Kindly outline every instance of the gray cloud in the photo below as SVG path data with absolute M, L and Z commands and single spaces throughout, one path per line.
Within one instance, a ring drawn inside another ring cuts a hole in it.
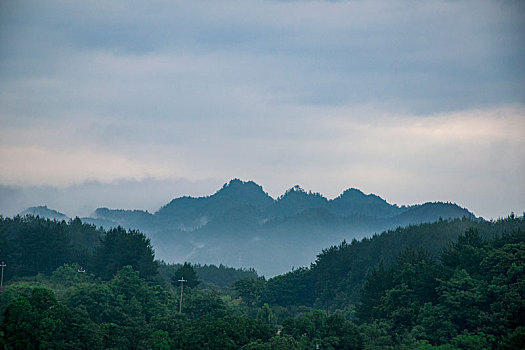
M 3 18 L 2 75 L 14 78 L 25 92 L 30 88 L 38 94 L 49 91 L 40 101 L 40 107 L 100 108 L 112 114 L 134 115 L 150 111 L 154 106 L 174 108 L 167 100 L 170 95 L 175 102 L 186 101 L 192 107 L 207 87 L 214 91 L 227 91 L 232 88 L 251 88 L 259 94 L 275 95 L 289 103 L 304 104 L 336 104 L 390 101 L 411 111 L 432 112 L 497 103 L 522 102 L 524 94 L 525 55 L 521 45 L 525 40 L 523 4 L 519 2 L 387 2 L 383 1 L 357 2 L 275 2 L 247 1 L 242 3 L 227 1 L 207 2 L 195 1 L 112 4 L 105 2 L 58 2 L 7 3 Z M 138 109 L 133 96 L 145 96 Z M 30 81 L 20 81 L 20 76 L 28 76 Z M 60 104 L 58 92 L 65 93 Z M 4 90 L 13 90 L 10 83 Z M 183 109 L 186 118 L 191 113 Z
M 154 182 L 155 191 L 170 179 L 193 179 L 217 185 L 233 177 L 256 180 L 275 196 L 296 183 L 331 196 L 353 185 L 401 204 L 440 199 L 456 201 L 487 217 L 523 210 L 525 148 L 524 144 L 525 50 L 525 6 L 522 2 L 464 1 L 455 2 L 369 1 L 247 1 L 106 2 L 41 1 L 5 1 L 0 4 L 0 137 L 0 183 L 12 186 L 51 186 L 64 189 L 89 180 L 108 184 L 123 179 Z M 116 188 L 114 205 L 124 207 L 127 199 Z
M 174 198 L 186 195 L 201 196 L 213 193 L 220 185 L 219 181 L 212 179 L 193 181 L 182 179 L 173 179 L 163 180 L 148 178 L 142 180 L 122 179 L 106 183 L 102 183 L 98 181 L 90 181 L 64 187 L 46 186 L 12 186 L 0 185 L 0 214 L 12 216 L 31 206 L 46 205 L 59 211 L 71 217 L 78 216 L 89 216 L 96 208 L 101 207 L 148 210 L 154 212 Z

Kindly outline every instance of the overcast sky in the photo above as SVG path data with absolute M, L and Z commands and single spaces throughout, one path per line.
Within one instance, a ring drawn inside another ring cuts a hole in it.
M 27 205 L 47 204 L 70 215 L 86 215 L 98 206 L 156 210 L 175 196 L 210 194 L 231 178 L 257 181 L 274 198 L 295 184 L 333 198 L 350 186 L 379 195 L 392 203 L 412 204 L 438 200 L 455 202 L 488 219 L 525 211 L 525 3 L 521 1 L 251 1 L 17 1 L 0 1 L 0 212 L 9 215 Z

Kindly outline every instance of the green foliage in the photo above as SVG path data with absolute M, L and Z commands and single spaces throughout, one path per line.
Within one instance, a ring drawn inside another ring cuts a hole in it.
M 383 349 L 388 350 L 396 348 L 391 323 L 383 321 L 379 322 L 374 320 L 374 322 L 362 324 L 360 327 L 360 332 L 362 336 L 365 345 L 365 349 L 370 350 L 381 350 Z
M 357 310 L 357 315 L 360 320 L 364 322 L 370 322 L 380 317 L 378 306 L 380 305 L 382 297 L 384 296 L 386 290 L 388 290 L 394 286 L 394 277 L 393 275 L 394 271 L 393 267 L 385 268 L 382 262 L 377 267 L 371 270 L 367 277 L 361 293 L 362 294 L 361 301 Z
M 86 273 L 84 268 L 79 265 L 75 263 L 71 264 L 66 263 L 55 270 L 51 273 L 50 281 L 56 285 L 69 286 L 76 285 L 82 283 L 87 283 L 93 281 L 95 275 L 88 273 Z
M 365 284 L 357 314 L 360 320 L 369 324 L 361 327 L 367 334 L 373 330 L 372 325 L 379 320 L 386 332 L 373 331 L 384 339 L 389 335 L 393 336 L 387 345 L 397 347 L 412 343 L 409 347 L 447 346 L 464 349 L 489 349 L 505 347 L 506 342 L 514 345 L 521 335 L 520 330 L 525 324 L 524 314 L 525 298 L 525 244 L 521 230 L 507 233 L 492 240 L 485 240 L 474 230 L 468 230 L 455 242 L 450 244 L 442 253 L 441 265 L 423 253 L 408 250 L 397 258 L 396 263 L 386 269 L 381 265 L 371 271 Z
M 192 266 L 197 274 L 198 278 L 205 284 L 209 284 L 220 287 L 228 287 L 235 282 L 241 279 L 248 278 L 252 278 L 257 279 L 258 275 L 254 269 L 249 269 L 228 267 L 221 264 L 219 266 L 211 265 L 201 265 L 197 264 Z
M 292 337 L 290 336 L 284 335 L 282 336 L 274 337 L 270 340 L 269 345 L 269 349 L 272 350 L 298 350 L 305 347 L 301 347 L 299 343 Z
M 502 345 L 502 349 L 509 350 L 514 349 L 518 349 L 523 346 L 524 343 L 525 345 L 525 326 L 519 326 L 511 332 L 508 333 L 505 337 L 501 345 Z
M 0 218 L 0 224 L 2 226 L 3 239 L 8 241 L 9 250 L 5 252 L 5 261 L 9 266 L 9 270 L 12 274 L 5 276 L 8 278 L 14 274 L 22 276 L 26 276 L 35 275 L 39 272 L 50 272 L 69 260 L 74 251 L 72 245 L 70 232 L 68 232 L 68 226 L 64 221 L 60 222 L 41 219 L 28 216 L 24 218 L 18 216 L 12 219 L 6 218 Z
M 4 335 L 6 343 L 10 344 L 15 348 L 24 349 L 31 349 L 32 345 L 31 344 L 35 342 L 38 335 L 37 332 L 36 315 L 33 313 L 32 306 L 26 296 L 21 296 L 8 306 L 4 313 Z
M 112 278 L 118 270 L 127 265 L 129 265 L 140 272 L 141 277 L 148 279 L 157 273 L 157 264 L 154 260 L 154 252 L 149 239 L 143 234 L 137 231 L 132 230 L 126 231 L 122 227 L 118 227 L 107 232 L 100 246 L 95 253 L 95 260 L 93 264 L 95 271 L 104 279 L 108 280 Z
M 221 264 L 219 266 L 209 265 L 191 264 L 192 268 L 196 273 L 200 288 L 220 290 L 221 292 L 230 293 L 232 284 L 240 280 L 247 278 L 257 279 L 258 276 L 254 269 L 234 268 L 225 266 Z M 175 279 L 178 281 L 173 287 L 179 288 L 178 278 L 174 278 L 176 273 L 184 264 L 167 264 L 161 261 L 159 264 L 159 273 L 162 277 L 164 279 L 170 283 Z
M 181 283 L 180 280 L 185 279 L 184 286 L 190 288 L 194 288 L 198 286 L 200 282 L 195 271 L 190 263 L 185 262 L 183 266 L 178 269 L 172 277 L 171 280 L 172 285 L 176 288 L 179 288 Z
M 97 326 L 88 318 L 86 314 L 76 310 L 72 310 L 63 305 L 59 304 L 51 290 L 40 288 L 34 288 L 30 297 L 22 295 L 8 306 L 5 311 L 3 327 L 6 345 L 10 348 L 21 349 L 86 349 L 99 348 L 102 340 L 97 331 Z
M 156 330 L 152 335 L 152 348 L 155 350 L 170 350 L 169 341 L 169 333 L 166 331 L 160 330 Z
M 226 315 L 226 306 L 225 304 L 217 293 L 213 291 L 208 291 L 190 290 L 185 293 L 185 298 L 183 304 L 183 310 L 186 315 L 193 319 L 205 316 L 222 317 Z
M 71 261 L 57 266 L 54 271 L 30 277 L 11 279 L 0 297 L 1 324 L 0 329 L 0 346 L 9 349 L 311 349 L 522 349 L 525 338 L 525 237 L 521 229 L 521 219 L 508 218 L 490 227 L 500 227 L 503 233 L 495 237 L 483 230 L 465 230 L 454 243 L 444 244 L 442 254 L 432 253 L 406 245 L 390 258 L 376 261 L 371 247 L 380 248 L 386 238 L 374 238 L 333 247 L 325 251 L 310 269 L 299 269 L 267 281 L 263 278 L 244 278 L 233 283 L 231 296 L 222 294 L 228 289 L 185 288 L 183 313 L 178 312 L 179 294 L 168 283 L 154 276 L 156 270 L 148 240 L 139 232 L 117 229 L 101 234 L 106 237 L 86 255 L 108 262 L 105 267 L 90 263 L 86 265 L 95 274 L 79 272 L 80 266 Z M 39 235 L 27 234 L 31 239 L 17 243 L 10 238 L 26 235 L 29 227 L 57 228 L 65 238 L 67 257 L 81 240 L 73 237 L 72 230 L 93 229 L 77 222 L 61 223 L 30 218 L 1 221 L 0 234 L 11 247 L 21 247 Z M 352 281 L 362 286 L 361 299 L 355 311 L 350 303 L 340 308 L 342 302 L 350 300 L 353 289 L 348 287 Z M 195 268 L 188 263 L 179 267 L 180 277 L 198 282 Z M 23 275 L 38 265 L 23 260 L 15 269 Z M 423 225 L 419 228 L 450 229 L 450 223 L 443 222 L 434 226 Z M 311 302 L 325 305 L 325 310 L 312 310 Z M 321 271 L 326 275 L 326 287 L 318 277 Z M 38 261 L 52 261 L 51 257 L 38 256 Z M 363 281 L 358 280 L 363 272 L 367 271 Z M 176 276 L 173 265 L 168 270 Z M 117 252 L 119 246 L 125 251 Z
M 120 227 L 104 232 L 91 225 L 83 224 L 80 219 L 76 218 L 68 222 L 51 220 L 30 216 L 21 217 L 17 216 L 11 219 L 0 217 L 0 242 L 5 243 L 0 247 L 0 252 L 8 267 L 5 272 L 5 282 L 15 277 L 32 276 L 42 273 L 49 274 L 62 265 L 62 270 L 56 271 L 54 278 L 55 283 L 59 277 L 76 284 L 79 277 L 73 272 L 81 267 L 87 271 L 87 275 L 81 278 L 87 279 L 90 274 L 96 275 L 108 280 L 112 278 L 118 270 L 124 266 L 129 265 L 140 272 L 141 276 L 148 279 L 152 278 L 157 272 L 157 264 L 154 260 L 154 253 L 149 240 L 145 235 L 137 231 L 126 231 Z
M 57 300 L 54 292 L 50 289 L 19 284 L 10 285 L 1 296 L 2 305 L 6 304 L 2 326 L 2 338 L 8 348 L 35 349 L 163 349 L 180 348 L 203 349 L 236 349 L 258 339 L 265 341 L 269 340 L 274 331 L 267 322 L 236 314 L 228 309 L 218 294 L 206 290 L 189 289 L 185 301 L 184 314 L 178 314 L 177 296 L 172 290 L 146 281 L 129 265 L 119 270 L 111 280 L 107 282 L 93 279 L 72 284 L 68 278 L 74 271 L 71 266 L 63 266 L 53 273 L 48 282 L 50 287 L 64 289 L 62 301 Z
M 236 291 L 236 296 L 241 298 L 242 302 L 249 306 L 257 306 L 265 294 L 267 289 L 266 282 L 264 279 L 245 278 L 234 283 L 232 288 Z
M 524 242 L 525 220 L 511 217 L 491 222 L 466 218 L 450 220 L 441 220 L 437 222 L 410 226 L 384 232 L 359 241 L 353 240 L 350 244 L 344 241 L 340 244 L 323 250 L 309 269 L 302 269 L 270 279 L 268 283 L 271 287 L 265 297 L 260 300 L 259 305 L 265 302 L 286 307 L 303 305 L 310 307 L 318 307 L 331 310 L 343 309 L 350 304 L 357 304 L 361 299 L 361 292 L 369 272 L 375 267 L 382 263 L 386 268 L 396 262 L 397 256 L 409 248 L 415 251 L 422 250 L 434 261 L 441 255 L 443 264 L 441 268 L 451 276 L 455 269 L 448 266 L 458 266 L 465 269 L 470 273 L 481 273 L 480 265 L 485 253 L 483 246 L 486 239 L 492 239 L 499 235 L 511 235 L 514 243 Z M 424 284 L 416 288 L 431 288 L 425 281 L 419 280 Z M 497 244 L 503 244 L 500 238 Z M 424 266 L 418 268 L 425 270 Z
M 267 283 L 265 297 L 264 299 L 273 304 L 282 305 L 306 305 L 312 298 L 314 291 L 313 285 L 308 277 L 308 270 L 305 268 L 301 268 L 277 277 L 270 279 Z
M 328 316 L 324 311 L 316 310 L 312 312 L 299 317 L 286 319 L 283 325 L 283 334 L 291 336 L 300 344 L 300 348 L 314 349 L 318 346 L 323 349 L 363 349 L 363 338 L 358 328 L 351 322 L 345 319 L 342 315 L 337 313 Z
M 270 304 L 264 303 L 264 305 L 258 310 L 256 319 L 263 323 L 267 323 L 269 325 L 275 325 L 275 319 L 273 313 L 269 305 Z
M 441 260 L 444 266 L 453 271 L 455 269 L 463 269 L 472 274 L 479 274 L 481 261 L 482 261 L 486 254 L 485 249 L 486 243 L 476 229 L 468 229 L 465 234 L 459 236 L 457 242 L 450 243 L 447 249 L 445 249 L 441 255 Z

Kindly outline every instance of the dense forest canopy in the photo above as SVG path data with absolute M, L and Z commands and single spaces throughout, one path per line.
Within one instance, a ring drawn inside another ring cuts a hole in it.
M 0 341 L 5 348 L 102 349 L 421 349 L 520 349 L 525 342 L 525 219 L 512 216 L 492 222 L 467 219 L 446 220 L 396 229 L 359 241 L 345 242 L 323 250 L 309 268 L 300 268 L 268 280 L 252 271 L 218 266 L 185 264 L 174 265 L 156 261 L 149 239 L 141 232 L 119 228 L 108 230 L 98 229 L 77 219 L 59 222 L 32 217 L 0 218 L 1 253 L 7 265 L 5 272 L 5 288 L 0 295 L 1 328 Z M 182 306 L 180 302 L 178 276 L 193 280 L 185 286 Z
M 303 305 L 324 308 L 332 310 L 342 309 L 359 301 L 361 290 L 366 277 L 370 270 L 381 263 L 388 265 L 394 262 L 398 255 L 408 248 L 415 249 L 424 249 L 435 261 L 439 260 L 441 252 L 449 243 L 470 229 L 475 229 L 484 239 L 490 239 L 500 234 L 517 230 L 525 230 L 524 220 L 511 217 L 491 222 L 466 218 L 451 220 L 440 220 L 436 222 L 410 226 L 384 232 L 381 234 L 348 243 L 344 241 L 338 245 L 323 250 L 309 268 L 300 268 L 269 280 L 257 291 L 262 302 L 267 302 L 287 307 Z

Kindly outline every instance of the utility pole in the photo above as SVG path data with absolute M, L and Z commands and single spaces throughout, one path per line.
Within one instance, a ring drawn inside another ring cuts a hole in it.
M 181 277 L 181 279 L 177 281 L 181 282 L 181 289 L 180 298 L 179 309 L 179 313 L 183 312 L 182 311 L 182 307 L 183 293 L 183 283 L 188 281 L 183 279 L 185 278 Z
M 6 266 L 6 264 L 2 261 L 1 265 L 0 263 L 1 271 L 0 287 L 0 291 L 3 291 L 3 283 L 4 269 Z

